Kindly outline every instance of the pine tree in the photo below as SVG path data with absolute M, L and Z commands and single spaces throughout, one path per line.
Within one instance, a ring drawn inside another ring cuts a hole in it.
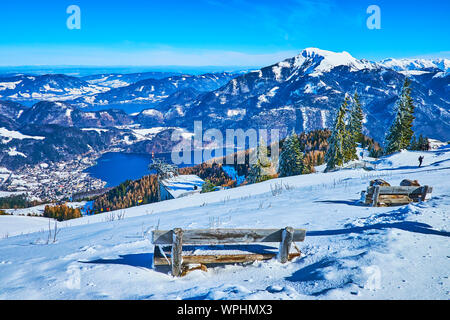
M 403 106 L 404 106 L 405 114 L 403 125 L 403 130 L 402 143 L 405 149 L 408 147 L 414 134 L 414 132 L 412 128 L 413 126 L 415 106 L 414 106 L 412 97 L 411 96 L 410 80 L 406 77 L 404 84 L 402 92 Z
M 280 177 L 284 177 L 302 174 L 304 170 L 303 159 L 303 153 L 301 150 L 301 144 L 299 139 L 293 130 L 292 135 L 287 136 L 283 144 L 281 152 L 280 151 L 279 166 L 278 172 Z
M 409 150 L 419 150 L 419 144 L 417 140 L 416 136 L 413 136 L 409 146 Z
M 386 146 L 385 153 L 387 154 L 391 154 L 395 152 L 400 151 L 402 148 L 402 126 L 401 111 L 399 110 L 398 109 L 396 117 L 387 134 L 385 140 L 386 140 L 385 144 Z
M 415 107 L 411 96 L 410 81 L 407 77 L 404 82 L 401 94 L 396 104 L 397 113 L 394 121 L 389 130 L 385 140 L 386 150 L 386 154 L 390 154 L 407 148 L 410 146 L 414 132 L 412 128 L 414 119 L 415 119 L 414 114 Z
M 362 140 L 362 129 L 363 113 L 359 97 L 356 91 L 353 96 L 353 100 L 352 107 L 350 111 L 350 118 L 348 128 L 348 134 L 345 139 L 345 162 L 358 159 L 357 152 L 357 147 L 358 143 Z
M 332 170 L 337 166 L 343 165 L 345 158 L 345 141 L 347 133 L 345 119 L 347 111 L 348 103 L 348 98 L 347 96 L 339 109 L 335 122 L 332 133 L 328 140 L 329 147 L 325 156 L 325 160 L 327 164 L 326 171 Z
M 267 155 L 267 146 L 264 140 L 260 139 L 259 145 L 253 153 L 253 158 L 252 160 L 253 164 L 251 164 L 248 177 L 247 179 L 249 183 L 254 183 L 261 182 L 270 178 L 268 173 L 269 169 L 272 165 Z

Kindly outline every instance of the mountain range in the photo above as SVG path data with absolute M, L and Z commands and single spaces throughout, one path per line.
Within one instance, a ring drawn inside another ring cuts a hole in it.
M 450 140 L 450 59 L 387 59 L 377 62 L 355 58 L 346 52 L 334 52 L 313 48 L 303 50 L 296 56 L 263 68 L 244 73 L 219 73 L 196 75 L 145 73 L 125 75 L 115 74 L 103 74 L 79 78 L 62 75 L 45 75 L 41 76 L 19 75 L 0 78 L 0 99 L 9 101 L 0 101 L 0 126 L 9 130 L 19 130 L 24 127 L 34 128 L 40 126 L 54 126 L 84 128 L 123 128 L 129 126 L 144 128 L 161 127 L 179 127 L 192 130 L 194 120 L 202 121 L 204 129 L 213 128 L 224 130 L 228 128 L 255 128 L 280 129 L 282 135 L 294 129 L 299 132 L 331 127 L 337 110 L 346 96 L 357 92 L 363 105 L 365 133 L 381 142 L 395 115 L 395 104 L 406 76 L 411 79 L 412 96 L 416 105 L 414 127 L 416 133 L 444 141 Z M 140 112 L 129 114 L 122 110 L 130 103 L 138 103 L 142 105 Z M 36 99 L 40 101 L 28 106 L 23 105 Z M 92 106 L 103 110 L 89 111 Z
M 202 120 L 204 128 L 277 128 L 284 132 L 288 132 L 293 128 L 298 132 L 324 128 L 332 126 L 336 111 L 347 95 L 356 92 L 360 95 L 365 117 L 365 133 L 382 142 L 386 131 L 395 116 L 395 104 L 406 76 L 412 79 L 412 96 L 416 105 L 414 129 L 419 133 L 442 140 L 450 140 L 450 76 L 448 72 L 449 59 L 427 63 L 406 63 L 401 59 L 397 65 L 394 60 L 378 63 L 356 59 L 346 52 L 337 53 L 309 47 L 296 56 L 273 65 L 236 77 L 222 87 L 186 101 L 186 97 L 179 101 L 174 100 L 171 107 L 162 104 L 141 112 L 142 118 L 153 119 L 155 123 L 192 128 L 193 120 Z

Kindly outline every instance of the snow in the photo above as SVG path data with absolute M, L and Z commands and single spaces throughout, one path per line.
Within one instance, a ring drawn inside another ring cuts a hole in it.
M 23 153 L 16 150 L 16 147 L 11 147 L 5 152 L 7 152 L 9 156 L 20 156 L 26 158 L 27 156 Z
M 141 114 L 147 116 L 154 116 L 161 117 L 164 115 L 161 112 L 155 109 L 146 109 L 142 111 Z
M 306 73 L 313 77 L 319 76 L 326 72 L 328 72 L 332 69 L 338 66 L 349 66 L 351 71 L 356 71 L 364 69 L 372 69 L 377 67 L 375 63 L 364 60 L 359 60 L 353 57 L 347 51 L 339 52 L 335 52 L 314 48 L 307 48 L 294 58 L 294 66 L 301 67 L 307 62 L 313 61 L 314 63 L 312 67 L 308 69 Z
M 246 109 L 238 108 L 236 109 L 228 109 L 227 111 L 227 115 L 228 117 L 243 116 L 246 114 Z
M 450 59 L 406 59 L 397 59 L 389 58 L 383 60 L 379 62 L 379 65 L 398 71 L 420 71 L 421 69 L 432 68 L 439 69 L 445 72 L 450 71 Z M 416 73 L 412 72 L 414 73 L 409 73 L 414 75 Z
M 15 89 L 16 86 L 22 82 L 22 80 L 14 82 L 4 82 L 0 83 L 0 91 L 2 91 L 7 89 L 11 90 Z
M 431 149 L 435 149 L 439 148 L 448 144 L 447 142 L 443 142 L 435 139 L 428 139 L 428 140 L 430 144 Z
M 303 118 L 302 126 L 303 130 L 306 130 L 307 126 L 308 118 L 307 112 L 307 108 L 306 107 L 302 107 L 300 108 L 302 115 L 302 120 Z
M 14 215 L 9 215 L 7 216 L 0 216 L 0 239 L 9 237 L 15 235 L 27 234 L 31 232 L 36 232 L 36 230 L 48 230 L 49 220 L 53 227 L 54 222 L 47 218 L 39 217 L 33 217 Z M 2 262 L 0 257 L 0 266 Z
M 6 143 L 12 140 L 13 139 L 20 139 L 18 140 L 29 139 L 41 140 L 45 139 L 45 137 L 37 136 L 33 136 L 25 135 L 17 131 L 12 131 L 5 128 L 0 127 L 0 137 L 6 138 L 7 139 L 2 139 L 2 143 Z
M 326 110 L 320 110 L 321 120 L 322 128 L 327 128 L 327 124 L 326 123 L 328 111 Z
M 137 134 L 140 135 L 146 136 L 149 135 L 154 135 L 158 133 L 163 131 L 164 130 L 172 128 L 170 127 L 152 127 L 154 128 L 142 129 L 133 129 L 132 131 Z
M 267 97 L 272 98 L 274 97 L 276 93 L 279 88 L 280 87 L 276 86 L 271 89 L 265 94 L 260 94 L 262 95 L 258 96 L 257 108 L 260 108 L 263 102 L 264 103 L 268 103 L 269 101 L 267 98 Z
M 0 299 L 276 299 L 449 299 L 450 242 L 449 238 L 450 187 L 447 180 L 450 164 L 450 146 L 444 146 L 427 152 L 404 151 L 377 160 L 363 157 L 376 166 L 376 170 L 349 169 L 326 173 L 318 173 L 271 180 L 256 184 L 134 207 L 124 210 L 124 219 L 117 219 L 117 211 L 57 223 L 59 230 L 55 242 L 48 240 L 48 221 L 43 218 L 0 216 Z M 149 238 L 153 229 L 168 230 L 178 227 L 186 229 L 218 227 L 229 228 L 282 228 L 288 226 L 307 229 L 305 242 L 297 243 L 303 256 L 285 264 L 273 260 L 245 265 L 241 264 L 209 267 L 208 272 L 194 271 L 182 278 L 174 279 L 167 269 L 152 269 L 153 247 Z M 432 198 L 428 201 L 396 207 L 366 207 L 357 203 L 361 193 L 376 176 L 397 186 L 403 178 L 418 179 L 421 184 L 433 186 Z M 425 156 L 423 167 L 417 168 L 419 154 Z M 270 189 L 282 184 L 281 192 L 275 195 Z M 23 229 L 17 227 L 19 219 L 23 219 Z
M 98 133 L 99 134 L 103 133 L 101 132 L 106 132 L 110 131 L 108 129 L 94 128 L 81 128 L 82 131 L 94 131 Z
M 204 181 L 196 175 L 181 175 L 171 178 L 163 179 L 161 182 L 162 185 L 164 185 L 166 191 L 174 198 L 178 198 L 200 192 Z M 193 188 L 197 185 L 197 189 Z

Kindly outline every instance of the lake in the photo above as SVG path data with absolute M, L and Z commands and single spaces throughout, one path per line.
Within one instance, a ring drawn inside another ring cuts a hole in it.
M 92 177 L 100 179 L 106 182 L 106 187 L 111 187 L 116 186 L 129 179 L 131 180 L 135 180 L 152 173 L 157 173 L 154 171 L 149 171 L 148 167 L 151 162 L 151 154 L 133 154 L 117 152 L 110 152 L 102 155 L 97 161 L 95 165 L 86 169 L 85 172 L 89 173 Z M 164 159 L 168 163 L 172 163 L 171 158 L 171 153 L 163 153 L 159 154 L 155 154 L 155 157 Z M 184 163 L 177 166 L 181 168 L 194 166 L 191 164 L 186 165 Z M 224 149 L 223 154 L 228 154 L 233 152 L 232 149 Z M 193 152 L 191 152 L 191 157 L 193 160 Z M 210 159 L 202 159 L 206 161 Z

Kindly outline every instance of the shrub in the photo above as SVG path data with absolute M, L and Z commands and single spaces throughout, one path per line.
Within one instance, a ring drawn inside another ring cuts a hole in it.
M 62 204 L 64 205 L 46 205 L 44 211 L 44 217 L 52 218 L 57 220 L 60 221 L 68 220 L 81 217 L 81 211 L 79 208 L 75 208 L 67 207 L 69 206 Z
M 0 216 L 5 215 L 12 215 L 8 213 L 3 210 L 0 210 Z
M 216 190 L 216 186 L 212 183 L 211 182 L 211 181 L 207 179 L 206 181 L 205 179 L 205 182 L 202 187 L 201 193 L 205 193 L 214 191 Z

